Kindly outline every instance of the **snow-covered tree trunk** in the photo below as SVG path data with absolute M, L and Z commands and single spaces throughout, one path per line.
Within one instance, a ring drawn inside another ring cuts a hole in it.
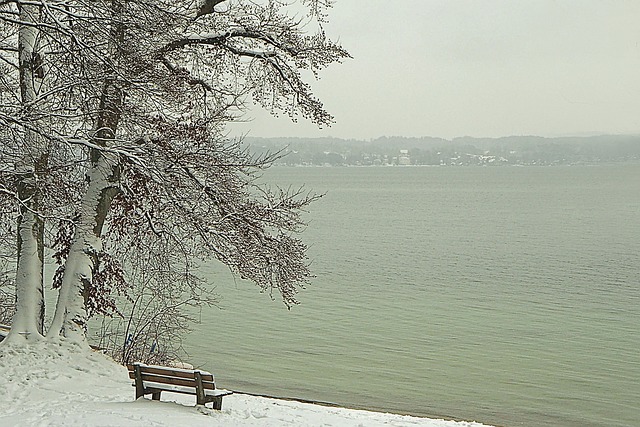
M 78 220 L 69 254 L 66 260 L 64 274 L 56 307 L 55 315 L 48 333 L 50 337 L 61 335 L 72 341 L 81 342 L 86 341 L 87 310 L 86 303 L 88 299 L 94 275 L 98 265 L 98 256 L 102 249 L 102 242 L 101 237 L 103 225 L 112 199 L 118 190 L 114 183 L 117 179 L 117 159 L 114 155 L 107 153 L 99 153 L 98 159 L 92 166 L 88 175 L 89 186 L 82 200 Z
M 33 212 L 24 206 L 18 221 L 18 239 L 17 243 L 18 257 L 15 284 L 16 282 L 16 312 L 13 319 L 10 339 L 18 339 L 14 337 L 19 335 L 28 340 L 35 340 L 41 338 L 43 331 L 44 305 L 43 292 L 43 221 Z M 30 202 L 31 207 L 35 205 Z
M 43 333 L 44 309 L 43 276 L 43 265 L 44 246 L 43 242 L 44 226 L 43 220 L 38 214 L 42 197 L 37 187 L 38 174 L 46 167 L 46 154 L 43 149 L 41 138 L 33 129 L 28 128 L 24 130 L 23 157 L 17 166 L 18 186 L 17 191 L 21 204 L 17 228 L 16 302 L 16 313 L 13 320 L 9 340 L 27 339 L 34 340 L 40 339 Z M 31 121 L 36 95 L 35 83 L 38 52 L 36 48 L 38 31 L 33 24 L 37 23 L 40 11 L 38 6 L 28 5 L 20 5 L 20 21 L 24 23 L 19 30 L 18 45 L 20 88 L 22 105 L 27 122 Z
M 95 146 L 105 147 L 104 151 L 96 148 L 91 150 L 91 167 L 87 176 L 89 184 L 86 192 L 82 198 L 77 222 L 69 254 L 65 263 L 64 274 L 53 320 L 47 336 L 64 335 L 67 339 L 79 342 L 86 342 L 86 329 L 88 317 L 87 304 L 90 294 L 94 275 L 98 267 L 98 258 L 102 248 L 102 235 L 104 223 L 114 196 L 119 192 L 118 185 L 119 175 L 118 156 L 108 150 L 107 145 L 114 140 L 121 112 L 122 93 L 114 81 L 107 79 L 104 85 L 101 101 L 96 134 L 93 142 Z

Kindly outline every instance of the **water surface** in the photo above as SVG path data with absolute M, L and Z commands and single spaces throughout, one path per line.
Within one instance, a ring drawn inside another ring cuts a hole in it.
M 299 295 L 302 303 L 290 311 L 248 283 L 234 280 L 223 268 L 209 266 L 222 299 L 221 310 L 206 311 L 185 345 L 195 363 L 215 372 L 221 387 L 267 394 L 328 401 L 345 405 L 410 414 L 472 420 L 506 426 L 633 426 L 640 421 L 640 331 L 640 164 L 562 167 L 350 168 L 274 168 L 264 178 L 283 185 L 303 183 L 326 196 L 310 208 L 310 227 L 305 233 L 317 279 Z

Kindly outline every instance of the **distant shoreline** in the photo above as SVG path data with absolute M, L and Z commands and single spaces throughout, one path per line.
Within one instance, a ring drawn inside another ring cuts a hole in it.
M 531 136 L 496 138 L 473 138 L 467 137 L 448 140 L 437 138 L 418 138 L 384 137 L 369 141 L 349 140 L 333 138 L 261 138 L 247 137 L 244 141 L 255 154 L 282 153 L 281 157 L 274 161 L 274 165 L 295 166 L 499 166 L 545 166 L 635 162 L 640 161 L 640 135 L 605 135 L 592 137 L 576 137 L 546 138 Z

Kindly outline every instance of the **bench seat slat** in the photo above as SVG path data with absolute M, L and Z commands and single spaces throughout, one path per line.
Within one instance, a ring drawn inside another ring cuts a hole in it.
M 189 387 L 196 387 L 196 382 L 195 378 L 179 378 L 163 376 L 155 375 L 151 375 L 143 373 L 141 378 L 145 381 L 151 381 L 161 383 L 172 384 L 184 386 Z M 215 383 L 211 381 L 204 381 L 203 379 L 202 383 L 204 389 L 215 389 Z M 129 378 L 135 380 L 135 375 L 134 371 L 129 373 Z
M 168 377 L 155 375 L 151 375 L 143 373 L 142 375 L 142 379 L 144 383 L 150 382 L 159 383 L 189 387 L 195 388 L 197 383 L 194 378 L 189 379 L 183 378 Z M 203 382 L 203 389 L 214 389 L 215 387 L 213 383 L 209 382 Z
M 157 365 L 149 365 L 138 362 L 134 362 L 136 363 L 126 365 L 132 371 L 134 364 L 144 368 L 154 368 L 162 370 L 168 370 L 176 372 L 189 373 L 196 371 L 200 372 L 203 374 L 211 374 L 210 372 L 204 371 L 197 369 L 193 369 L 177 368 L 165 366 Z
M 188 387 L 177 385 L 170 384 L 160 383 L 149 381 L 145 381 L 144 384 L 145 391 L 148 393 L 152 393 L 154 390 L 161 391 L 166 391 L 193 395 L 195 394 L 194 387 Z
M 194 378 L 194 370 L 189 370 L 177 368 L 161 367 L 163 366 L 138 364 L 140 366 L 141 372 L 146 373 L 167 376 L 183 378 Z M 214 377 L 211 373 L 204 371 L 199 371 L 204 381 L 214 381 Z M 132 364 L 127 365 L 129 371 L 132 372 L 134 371 L 134 365 Z
M 194 388 L 175 385 L 145 381 L 144 383 L 145 389 L 149 393 L 156 391 L 165 391 L 186 394 L 194 395 Z M 205 390 L 205 396 L 214 396 L 214 397 L 230 395 L 234 392 L 223 389 L 215 389 L 213 390 Z

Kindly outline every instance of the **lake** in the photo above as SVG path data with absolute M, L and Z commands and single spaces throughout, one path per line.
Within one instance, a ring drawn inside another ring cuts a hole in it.
M 275 168 L 266 172 L 264 180 L 286 186 L 302 184 L 326 196 L 310 207 L 308 228 L 302 236 L 309 245 L 315 279 L 299 296 L 302 304 L 288 311 L 275 294 L 275 302 L 251 284 L 232 277 L 223 267 L 207 266 L 221 297 L 220 309 L 206 309 L 185 344 L 192 363 L 215 372 L 220 387 L 265 394 L 332 402 L 348 406 L 424 416 L 471 420 L 505 426 L 632 426 L 640 420 L 640 164 L 548 167 L 427 167 Z

